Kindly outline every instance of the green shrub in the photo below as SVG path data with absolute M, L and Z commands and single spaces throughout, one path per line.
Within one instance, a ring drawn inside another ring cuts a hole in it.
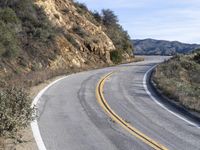
M 20 50 L 19 43 L 19 42 L 16 36 L 16 33 L 5 24 L 4 22 L 0 21 L 0 56 L 7 57 L 16 57 L 18 54 Z
M 9 23 L 13 24 L 17 24 L 19 21 L 18 17 L 17 17 L 15 12 L 10 8 L 3 8 L 5 9 L 0 9 L 0 20 L 1 20 L 7 24 Z
M 35 109 L 33 108 L 31 108 L 31 101 L 29 97 L 27 92 L 24 89 L 11 86 L 12 87 L 7 87 L 3 89 L 0 90 L 0 136 L 7 135 L 13 135 L 19 131 L 21 129 L 22 129 L 28 125 L 35 117 L 33 114 L 35 114 Z
M 45 30 L 41 28 L 36 28 L 33 33 L 33 36 L 35 40 L 39 40 L 41 42 L 46 42 L 50 39 L 51 41 L 53 39 L 55 35 L 47 30 Z
M 110 54 L 110 58 L 113 63 L 117 64 L 122 62 L 122 53 L 121 55 L 120 51 L 114 50 L 116 51 L 111 51 Z

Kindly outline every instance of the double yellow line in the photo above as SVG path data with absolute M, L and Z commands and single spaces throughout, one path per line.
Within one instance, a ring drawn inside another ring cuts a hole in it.
M 103 89 L 105 82 L 114 72 L 112 72 L 108 74 L 101 78 L 97 85 L 96 90 L 96 97 L 99 103 L 103 109 L 112 119 L 113 120 L 120 125 L 130 133 L 150 146 L 156 150 L 168 150 L 167 148 L 150 138 L 132 126 L 119 116 L 111 109 L 104 97 L 103 93 Z

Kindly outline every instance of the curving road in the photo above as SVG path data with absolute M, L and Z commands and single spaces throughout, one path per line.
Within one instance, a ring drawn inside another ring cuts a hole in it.
M 47 150 L 137 150 L 160 149 L 183 150 L 200 150 L 200 129 L 170 112 L 159 105 L 148 95 L 144 87 L 143 80 L 144 76 L 149 69 L 156 64 L 161 62 L 168 57 L 152 56 L 147 56 L 143 62 L 133 63 L 121 65 L 116 67 L 112 67 L 84 72 L 70 75 L 48 88 L 40 98 L 37 106 L 39 112 L 38 125 L 42 139 Z M 100 92 L 109 108 L 118 116 L 123 120 L 126 125 L 124 125 L 107 112 L 107 108 L 100 103 L 102 97 L 98 95 L 98 83 L 103 76 L 114 71 L 115 72 L 104 80 L 102 87 L 99 87 Z M 161 146 L 156 148 L 143 137 L 146 137 Z M 129 131 L 126 126 L 133 128 L 134 131 Z M 142 135 L 136 135 L 135 131 Z M 176 110 L 172 110 L 177 114 Z

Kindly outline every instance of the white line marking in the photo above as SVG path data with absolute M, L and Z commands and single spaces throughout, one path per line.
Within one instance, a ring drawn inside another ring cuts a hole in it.
M 200 128 L 198 124 L 195 123 L 180 115 L 170 110 L 160 102 L 156 99 L 157 98 L 153 96 L 150 92 L 147 87 L 147 82 L 146 84 L 147 78 L 147 76 L 150 71 L 158 65 L 156 65 L 154 66 L 147 71 L 144 76 L 143 81 L 143 85 L 147 94 L 150 96 L 153 101 L 166 110 L 175 116 L 188 123 L 193 126 L 198 127 L 196 128 Z
M 37 144 L 39 150 L 46 150 L 46 148 L 41 136 L 40 131 L 39 129 L 37 120 L 35 120 L 31 122 L 31 126 L 33 134 L 34 137 Z M 53 85 L 61 80 L 62 80 L 68 76 L 64 77 L 63 77 L 59 79 L 54 81 L 54 82 L 51 83 L 38 93 L 38 94 L 34 99 L 31 105 L 32 108 L 37 105 L 38 102 L 40 98 L 48 88 L 49 88 Z

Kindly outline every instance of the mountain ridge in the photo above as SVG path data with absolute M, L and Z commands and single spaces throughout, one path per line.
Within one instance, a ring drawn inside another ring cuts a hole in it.
M 149 39 L 136 39 L 132 40 L 132 42 L 134 46 L 135 49 L 134 54 L 147 55 L 170 55 L 181 54 L 185 54 L 190 53 L 196 49 L 200 48 L 200 44 L 191 44 L 183 43 L 178 41 L 174 41 L 160 40 L 148 38 Z

